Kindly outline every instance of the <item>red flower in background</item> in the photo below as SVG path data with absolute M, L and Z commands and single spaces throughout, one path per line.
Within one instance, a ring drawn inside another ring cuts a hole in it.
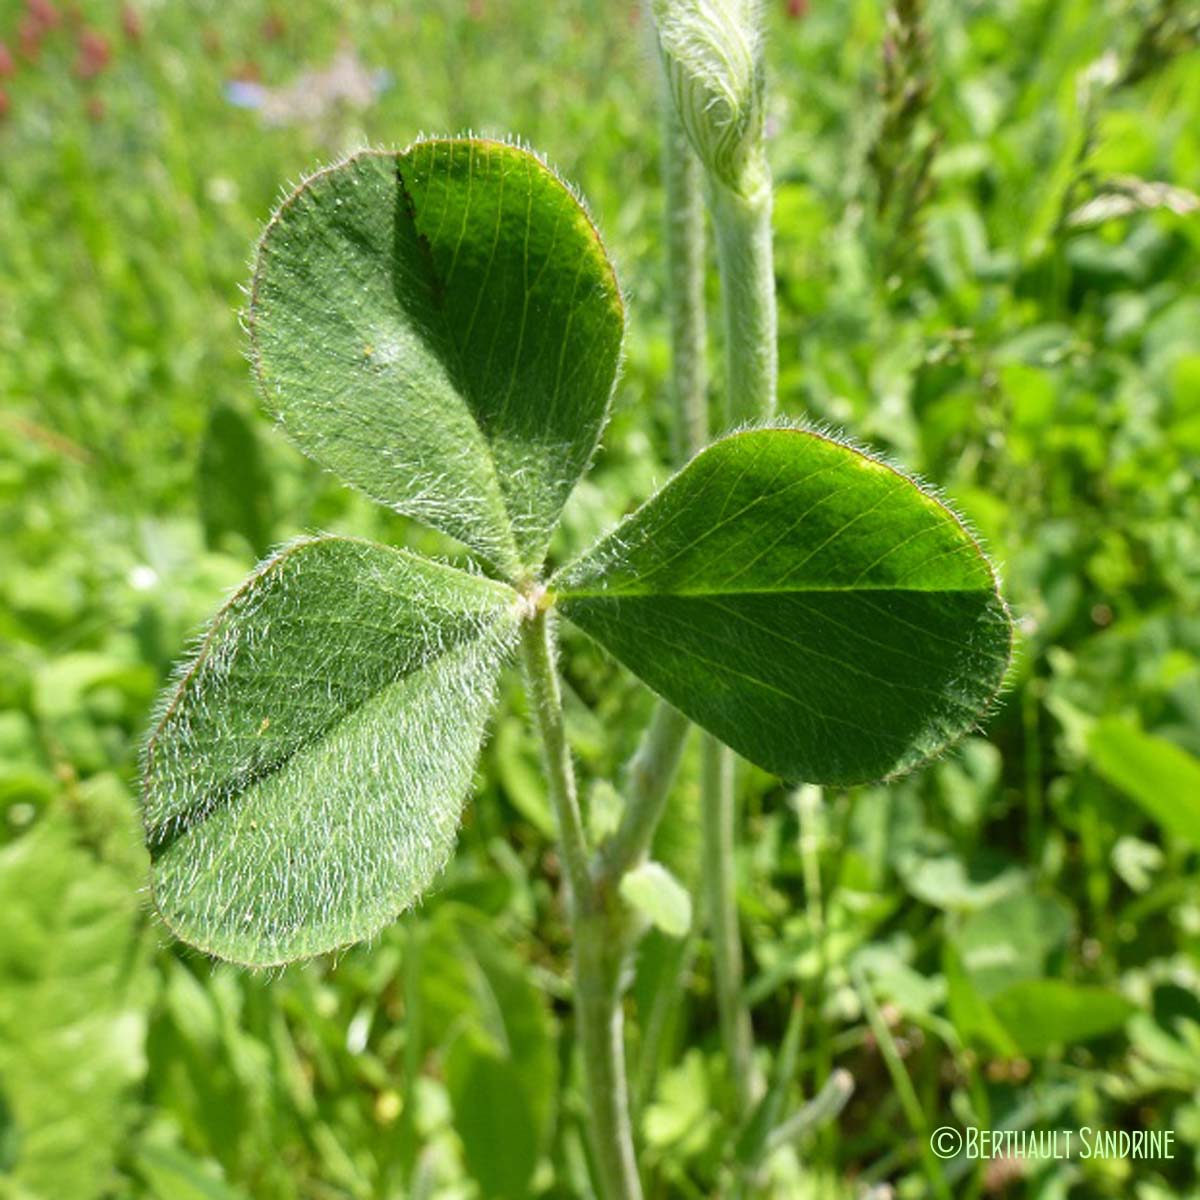
M 0 42 L 0 79 L 11 77 L 15 72 L 16 66 L 14 58 L 5 43 Z
M 62 20 L 61 14 L 51 0 L 27 0 L 26 10 L 18 24 L 17 37 L 22 56 L 32 63 L 39 57 L 42 41 L 46 33 L 60 24 Z
M 10 104 L 9 98 L 7 92 L 2 88 L 0 88 L 0 120 L 6 118 L 9 112 Z
M 78 53 L 74 66 L 74 72 L 80 78 L 86 80 L 93 79 L 105 70 L 111 61 L 112 53 L 108 39 L 95 30 L 86 29 L 81 32 L 78 42 Z
M 55 27 L 61 23 L 61 15 L 51 0 L 27 0 L 26 6 L 29 17 L 40 26 L 43 32 Z
M 123 33 L 129 41 L 136 43 L 141 41 L 144 30 L 144 24 L 141 15 L 137 9 L 131 5 L 127 4 L 122 7 L 121 14 L 121 22 Z
M 230 76 L 235 81 L 247 83 L 259 83 L 262 78 L 261 68 L 257 63 L 251 60 L 247 60 L 240 63 L 231 71 Z
M 809 11 L 809 0 L 788 0 L 787 7 L 787 14 L 789 18 L 799 20 L 807 16 Z
M 35 62 L 39 56 L 42 38 L 45 31 L 43 26 L 30 15 L 26 14 L 18 24 L 17 37 L 21 55 L 29 62 Z

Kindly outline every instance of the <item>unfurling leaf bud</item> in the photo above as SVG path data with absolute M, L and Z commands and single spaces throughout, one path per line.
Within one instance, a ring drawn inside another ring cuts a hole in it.
M 745 195 L 755 191 L 765 179 L 763 156 L 763 93 L 758 11 L 756 0 L 651 0 L 668 83 L 681 120 L 700 159 L 711 176 L 730 189 Z

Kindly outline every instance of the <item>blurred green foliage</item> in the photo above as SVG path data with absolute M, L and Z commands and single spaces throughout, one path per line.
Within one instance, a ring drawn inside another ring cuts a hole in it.
M 0 6 L 0 967 L 0 1195 L 18 1200 L 584 1196 L 592 1191 L 568 1014 L 568 954 L 549 819 L 519 688 L 508 682 L 454 860 L 433 896 L 367 947 L 265 976 L 214 966 L 174 945 L 151 916 L 134 802 L 138 740 L 153 696 L 191 635 L 267 546 L 315 527 L 448 553 L 440 539 L 338 488 L 289 448 L 257 413 L 237 320 L 249 249 L 285 180 L 356 145 L 401 143 L 418 130 L 519 133 L 580 184 L 615 256 L 632 313 L 626 367 L 597 470 L 572 500 L 555 554 L 580 548 L 666 476 L 670 441 L 653 58 L 637 7 L 589 0 L 387 4 L 3 2 Z M 763 1058 L 782 1059 L 782 1101 L 793 1108 L 846 1068 L 856 1090 L 837 1120 L 774 1146 L 756 1176 L 761 1196 L 857 1196 L 887 1181 L 899 1195 L 1164 1198 L 1197 1194 L 1200 1145 L 1200 912 L 1195 779 L 1200 748 L 1200 491 L 1200 70 L 1194 11 L 1179 0 L 1008 0 L 900 6 L 922 36 L 890 34 L 881 2 L 769 4 L 770 148 L 776 179 L 783 410 L 845 428 L 938 482 L 1000 558 L 1024 637 L 1011 684 L 981 735 L 913 778 L 889 787 L 817 794 L 746 773 L 739 879 L 753 1017 Z M 651 1196 L 728 1195 L 738 1139 L 725 1123 L 706 941 L 655 930 L 644 940 L 629 993 L 637 1125 Z M 568 716 L 594 824 L 611 821 L 611 788 L 649 710 L 649 697 L 581 636 L 569 643 Z M 926 1152 L 929 1129 L 954 1127 L 1174 1129 L 1174 1159 L 938 1163 Z M 695 764 L 688 758 L 653 857 L 688 887 L 696 876 Z M 921 103 L 901 113 L 906 81 Z

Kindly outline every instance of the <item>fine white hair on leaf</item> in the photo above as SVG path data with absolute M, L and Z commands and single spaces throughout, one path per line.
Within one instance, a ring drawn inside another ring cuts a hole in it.
M 761 154 L 763 108 L 761 16 L 758 5 L 750 0 L 651 0 L 666 78 L 682 123 L 700 159 L 715 177 L 734 191 L 751 191 L 762 183 L 754 159 Z
M 964 522 L 939 497 L 884 459 L 822 429 L 779 420 L 740 427 L 702 450 L 647 501 L 546 585 L 564 615 L 597 639 L 668 701 L 751 760 L 784 777 L 841 785 L 904 774 L 970 730 L 993 703 L 1010 659 L 1011 623 L 994 570 Z
M 158 911 L 171 930 L 209 953 L 247 964 L 266 965 L 322 952 L 373 934 L 426 888 L 449 855 L 503 661 L 516 641 L 515 593 L 505 585 L 368 542 L 327 536 L 297 540 L 262 564 L 226 604 L 160 708 L 160 720 L 145 750 L 143 810 L 154 865 L 153 886 Z
M 283 199 L 259 238 L 250 297 L 244 316 L 251 346 L 250 359 L 265 402 L 286 435 L 323 467 L 378 502 L 448 533 L 480 554 L 495 574 L 517 580 L 539 567 L 562 506 L 578 478 L 588 469 L 606 421 L 623 351 L 624 325 L 620 288 L 595 224 L 578 196 L 540 155 L 520 146 L 527 170 L 511 152 L 519 141 L 422 136 L 401 150 L 364 150 L 308 176 Z M 490 245 L 489 264 L 497 257 L 487 196 L 514 207 L 513 220 L 543 221 L 549 235 L 541 264 L 522 275 L 520 227 L 500 255 L 511 277 L 509 288 L 486 288 L 493 266 L 455 270 L 463 238 L 434 247 L 437 229 L 418 223 L 422 195 L 436 214 L 441 204 L 462 205 L 464 231 Z M 493 305 L 488 297 L 523 287 L 540 315 L 534 326 Z M 470 180 L 474 149 L 481 148 L 491 192 Z M 481 314 L 487 352 L 467 344 Z M 458 171 L 431 170 L 443 161 Z

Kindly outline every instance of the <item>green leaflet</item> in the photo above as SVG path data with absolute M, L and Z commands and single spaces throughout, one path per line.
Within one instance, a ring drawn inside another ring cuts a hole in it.
M 168 703 L 146 749 L 143 809 L 157 907 L 172 931 L 202 949 L 233 961 L 264 965 L 316 954 L 370 936 L 421 894 L 449 857 L 501 663 L 516 630 L 515 594 L 506 586 L 369 542 L 325 537 L 297 542 L 263 564 L 221 611 Z
M 313 176 L 280 206 L 260 244 L 250 307 L 252 348 L 263 393 L 292 439 L 318 462 L 378 500 L 464 541 L 497 569 L 516 579 L 538 569 L 562 506 L 588 463 L 605 421 L 622 339 L 623 312 L 616 281 L 596 231 L 575 197 L 534 155 L 514 146 L 478 139 L 420 141 L 401 153 L 364 152 Z
M 900 773 L 933 754 L 971 727 L 999 688 L 1007 666 L 1012 628 L 992 570 L 973 538 L 947 509 L 894 469 L 815 432 L 776 428 L 732 434 L 701 453 L 658 493 L 581 560 L 558 574 L 549 584 L 563 612 L 679 709 L 753 762 L 784 777 L 846 786 Z

